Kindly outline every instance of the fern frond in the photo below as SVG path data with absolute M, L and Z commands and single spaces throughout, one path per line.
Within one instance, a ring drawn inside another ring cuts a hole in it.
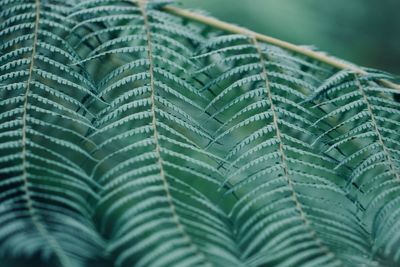
M 89 177 L 88 167 L 96 161 L 88 152 L 95 144 L 84 137 L 87 130 L 91 127 L 92 112 L 81 100 L 86 96 L 93 97 L 93 85 L 81 74 L 79 69 L 68 66 L 77 59 L 77 55 L 65 41 L 70 33 L 67 26 L 73 23 L 66 18 L 64 11 L 68 10 L 68 6 L 58 7 L 38 0 L 34 3 L 25 1 L 3 1 L 1 16 L 1 36 L 3 43 L 1 47 L 1 87 L 0 95 L 2 100 L 0 129 L 1 142 L 0 146 L 1 164 L 1 222 L 0 245 L 2 254 L 23 254 L 30 255 L 39 253 L 59 266 L 82 266 L 86 260 L 99 255 L 103 242 L 97 233 L 90 216 L 92 209 L 89 203 L 95 203 L 98 199 L 95 182 Z M 87 161 L 87 167 L 80 166 L 80 161 Z M 76 145 L 79 140 L 84 140 L 84 146 Z
M 122 1 L 114 1 L 111 6 L 109 1 L 96 2 L 96 8 L 87 8 L 83 11 L 77 9 L 72 16 L 84 19 L 77 25 L 85 25 L 96 30 L 84 31 L 76 26 L 73 30 L 85 40 L 77 45 L 96 45 L 80 63 L 90 69 L 109 56 L 116 63 L 111 69 L 102 70 L 105 76 L 98 84 L 99 96 L 109 104 L 100 112 L 95 124 L 97 128 L 90 137 L 99 145 L 95 153 L 102 157 L 96 167 L 94 175 L 102 173 L 98 180 L 103 186 L 96 216 L 104 218 L 100 228 L 109 241 L 109 252 L 114 255 L 117 266 L 164 266 L 179 265 L 186 266 L 231 264 L 237 266 L 240 262 L 225 213 L 212 200 L 211 187 L 216 193 L 222 177 L 220 171 L 216 168 L 220 159 L 200 148 L 213 137 L 201 126 L 201 111 L 206 103 L 206 98 L 199 93 L 200 84 L 190 76 L 196 69 L 196 62 L 191 59 L 194 47 L 202 38 L 179 25 L 173 17 L 163 20 L 159 20 L 159 12 L 143 1 L 128 5 Z M 129 17 L 138 18 L 136 27 L 117 25 L 114 21 L 124 18 L 129 11 Z M 111 29 L 115 38 L 110 38 L 107 29 Z M 96 25 L 101 21 L 105 26 Z M 108 150 L 108 156 L 102 152 Z M 205 186 L 210 189 L 204 191 Z M 112 19 L 108 12 L 113 14 Z
M 364 192 L 361 196 L 360 192 L 350 193 L 359 197 L 366 208 L 365 216 L 369 219 L 369 226 L 374 242 L 374 253 L 390 258 L 395 262 L 399 260 L 398 247 L 399 237 L 394 234 L 389 236 L 388 233 L 394 233 L 399 225 L 393 219 L 396 213 L 392 203 L 396 203 L 400 179 L 399 162 L 400 158 L 398 137 L 398 132 L 394 130 L 398 125 L 400 103 L 393 100 L 393 94 L 400 93 L 392 89 L 379 87 L 374 81 L 376 75 L 362 76 L 347 72 L 343 72 L 332 76 L 331 80 L 336 82 L 327 82 L 315 96 L 330 100 L 318 104 L 328 113 L 319 120 L 328 118 L 335 120 L 335 126 L 330 128 L 326 132 L 334 133 L 334 136 L 328 139 L 323 134 L 321 139 L 324 139 L 330 150 L 336 148 L 346 152 L 341 157 L 341 162 L 336 168 L 351 168 L 348 185 L 355 184 Z M 382 219 L 386 221 L 386 215 L 392 219 L 381 225 Z M 388 214 L 389 209 L 392 209 L 392 214 Z M 354 147 L 350 151 L 349 147 Z
M 354 214 L 356 207 L 346 196 L 345 192 L 336 184 L 338 179 L 332 169 L 335 162 L 313 150 L 309 144 L 314 136 L 310 130 L 316 117 L 300 104 L 308 97 L 299 93 L 291 94 L 284 88 L 311 93 L 320 80 L 310 79 L 306 84 L 298 61 L 290 61 L 288 54 L 283 60 L 275 53 L 272 57 L 268 52 L 271 48 L 260 43 L 252 36 L 227 36 L 210 42 L 219 46 L 215 53 L 206 52 L 198 58 L 208 59 L 217 56 L 218 65 L 209 59 L 210 65 L 202 69 L 213 78 L 206 89 L 216 95 L 206 108 L 216 121 L 225 121 L 222 125 L 217 127 L 215 139 L 224 144 L 223 148 L 215 144 L 210 145 L 209 151 L 221 151 L 231 163 L 227 167 L 226 182 L 230 181 L 234 185 L 230 191 L 241 197 L 232 208 L 230 215 L 234 223 L 236 236 L 247 266 L 256 266 L 280 263 L 280 266 L 300 266 L 310 264 L 329 266 L 340 266 L 352 263 L 366 264 L 370 253 L 367 233 L 359 220 Z M 340 247 L 353 247 L 351 252 Z M 251 54 L 255 56 L 241 56 Z

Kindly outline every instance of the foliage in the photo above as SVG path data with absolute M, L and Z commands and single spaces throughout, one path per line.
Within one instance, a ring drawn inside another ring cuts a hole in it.
M 0 19 L 0 206 L 0 260 L 8 267 L 22 264 L 71 267 L 82 266 L 400 266 L 400 141 L 398 132 L 400 117 L 399 91 L 380 81 L 395 79 L 389 74 L 367 68 L 364 75 L 348 70 L 338 70 L 317 60 L 261 42 L 252 35 L 228 33 L 169 14 L 162 9 L 170 1 L 74 0 L 1 0 Z

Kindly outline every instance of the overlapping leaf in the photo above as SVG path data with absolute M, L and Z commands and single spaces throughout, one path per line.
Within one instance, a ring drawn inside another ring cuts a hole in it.
M 400 265 L 399 185 L 400 181 L 399 91 L 379 81 L 392 79 L 391 75 L 366 68 L 364 74 L 337 70 L 313 59 L 261 43 L 253 35 L 226 34 L 204 25 L 190 22 L 164 12 L 162 7 L 171 1 L 97 0 L 0 0 L 0 259 L 36 258 L 49 266 L 394 266 Z

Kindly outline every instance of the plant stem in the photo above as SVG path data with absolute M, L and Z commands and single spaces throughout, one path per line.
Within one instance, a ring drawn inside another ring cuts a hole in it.
M 162 9 L 172 14 L 204 24 L 229 32 L 247 35 L 263 42 L 269 43 L 274 45 L 308 57 L 332 66 L 338 69 L 348 70 L 361 75 L 366 75 L 369 73 L 357 66 L 340 60 L 320 52 L 314 51 L 305 47 L 297 45 L 272 37 L 255 32 L 248 29 L 207 16 L 173 6 L 166 6 Z M 400 85 L 394 83 L 387 80 L 382 79 L 378 82 L 384 86 L 400 90 Z

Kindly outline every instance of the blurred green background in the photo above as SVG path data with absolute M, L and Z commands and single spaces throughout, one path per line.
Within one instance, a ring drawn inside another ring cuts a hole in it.
M 261 33 L 273 36 L 296 44 L 317 46 L 317 48 L 330 54 L 363 66 L 381 69 L 400 75 L 400 0 L 296 0 L 181 0 L 183 6 L 188 8 L 201 9 L 222 20 L 243 26 Z

